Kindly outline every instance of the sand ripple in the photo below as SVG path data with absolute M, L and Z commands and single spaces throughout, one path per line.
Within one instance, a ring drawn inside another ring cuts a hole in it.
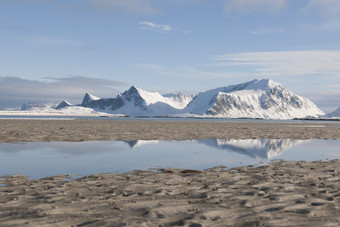
M 39 180 L 30 180 L 22 176 L 5 177 L 0 182 L 7 185 L 0 188 L 0 222 L 2 226 L 42 225 L 47 226 L 184 226 L 324 226 L 340 226 L 340 160 L 334 160 L 327 162 L 289 162 L 285 161 L 273 163 L 267 166 L 253 168 L 248 166 L 225 170 L 221 168 L 215 168 L 199 173 L 174 169 L 160 173 L 147 171 L 134 171 L 123 174 L 105 174 L 93 175 L 73 180 L 64 180 L 65 176 L 50 177 Z

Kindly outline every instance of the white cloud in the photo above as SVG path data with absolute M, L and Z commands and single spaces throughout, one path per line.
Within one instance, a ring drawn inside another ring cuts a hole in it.
M 140 29 L 147 30 L 162 32 L 169 32 L 173 30 L 173 28 L 172 27 L 168 25 L 156 24 L 152 22 L 143 21 L 138 23 L 143 26 L 140 27 Z
M 258 11 L 261 11 L 274 12 L 284 8 L 288 6 L 287 0 L 225 0 L 224 3 L 224 9 L 226 12 L 239 11 L 245 13 L 250 13 Z
M 117 10 L 121 10 L 133 13 L 151 14 L 155 14 L 159 12 L 152 5 L 150 0 L 89 0 L 89 1 L 93 6 L 101 8 Z
M 229 54 L 217 56 L 215 59 L 217 63 L 212 65 L 219 66 L 225 66 L 229 67 L 234 66 L 252 66 L 254 72 L 274 76 L 290 75 L 291 76 L 316 74 L 340 77 L 340 51 L 277 51 L 275 52 L 253 52 Z
M 160 32 L 164 33 L 171 32 L 175 32 L 185 34 L 190 34 L 193 32 L 190 30 L 179 27 L 175 27 L 168 25 L 161 24 L 157 24 L 153 22 L 147 21 L 142 21 L 137 23 L 142 26 L 139 27 L 139 29 L 144 30 Z

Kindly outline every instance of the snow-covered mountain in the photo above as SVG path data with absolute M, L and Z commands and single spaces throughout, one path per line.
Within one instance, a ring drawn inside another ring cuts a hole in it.
M 107 110 L 109 106 L 111 106 L 113 103 L 115 99 L 113 98 L 99 98 L 91 94 L 87 93 L 86 93 L 82 101 L 82 104 L 79 105 L 81 106 L 98 110 L 102 111 L 103 110 Z
M 84 97 L 81 105 L 84 106 L 88 105 L 92 102 L 95 101 L 100 100 L 100 98 L 93 95 L 89 93 L 86 93 Z
M 317 117 L 325 114 L 313 103 L 307 99 L 299 96 L 290 91 L 282 85 L 271 80 L 265 79 L 257 79 L 245 83 L 223 87 L 199 93 L 188 105 L 184 110 L 185 113 L 189 113 L 206 117 L 240 118 L 282 119 L 287 119 L 311 117 Z
M 90 108 L 83 107 L 78 105 L 73 105 L 64 99 L 63 101 L 58 104 L 59 105 L 48 104 L 33 102 L 23 104 L 20 111 L 1 111 L 0 115 L 19 115 L 26 116 L 24 115 L 35 116 L 76 116 L 74 115 L 83 116 L 118 116 L 116 115 L 110 114 L 103 112 L 95 111 L 94 109 Z M 117 115 L 120 116 L 122 115 Z
M 206 140 L 198 140 L 198 142 L 209 146 L 228 151 L 236 152 L 250 156 L 254 158 L 268 159 L 272 159 L 278 157 L 283 153 L 290 148 L 303 142 L 302 140 L 280 139 L 246 139 L 242 140 L 230 139 L 208 139 Z
M 137 115 L 146 116 L 162 116 L 176 113 L 180 110 L 186 107 L 188 103 L 192 100 L 193 96 L 187 96 L 180 93 L 174 95 L 170 95 L 164 96 L 157 92 L 150 92 L 142 89 L 135 86 L 131 86 L 128 90 L 114 98 L 103 98 L 101 99 L 87 93 L 84 97 L 81 106 L 85 107 L 92 108 L 99 110 L 105 110 L 111 113 L 128 115 L 133 116 Z
M 110 108 L 113 113 L 131 115 L 161 116 L 175 114 L 187 106 L 187 105 L 191 100 L 189 97 L 179 94 L 177 96 L 163 97 L 160 93 L 156 92 L 149 92 L 134 86 L 133 86 L 122 94 L 119 94 L 114 102 Z
M 163 96 L 167 98 L 173 102 L 174 102 L 178 103 L 178 107 L 181 109 L 185 108 L 193 99 L 196 96 L 194 95 L 185 95 L 180 92 L 176 94 L 169 93 L 171 94 L 164 94 Z
M 157 116 L 198 117 L 227 118 L 250 118 L 273 119 L 286 119 L 316 117 L 325 115 L 316 105 L 309 100 L 295 94 L 280 84 L 268 79 L 257 79 L 251 81 L 235 85 L 222 87 L 202 92 L 196 95 L 170 94 L 162 95 L 157 92 L 150 92 L 137 87 L 133 86 L 121 94 L 114 98 L 100 98 L 88 93 L 85 94 L 81 104 L 77 105 L 72 105 L 66 101 L 61 102 L 57 107 L 58 111 L 69 107 L 89 108 L 101 112 L 132 116 Z M 24 109 L 33 107 L 38 108 L 38 104 L 27 104 L 22 107 Z
M 333 112 L 326 115 L 325 114 L 325 118 L 331 118 L 340 119 L 340 107 L 338 108 Z
M 72 106 L 72 104 L 65 100 L 64 100 L 58 104 L 56 108 L 55 106 L 55 109 L 60 109 L 70 106 Z
M 27 102 L 29 103 L 24 103 L 21 107 L 21 111 L 39 110 L 47 109 L 48 108 L 52 108 L 52 104 L 47 104 L 36 102 Z
M 113 98 L 100 98 L 93 95 L 89 93 L 86 93 L 84 97 L 80 106 L 94 109 L 102 111 L 102 110 L 106 110 L 112 104 L 115 99 Z

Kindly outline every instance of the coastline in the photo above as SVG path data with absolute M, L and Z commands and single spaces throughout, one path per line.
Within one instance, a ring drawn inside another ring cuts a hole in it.
M 51 120 L 11 119 L 0 119 L 0 143 L 34 142 L 68 141 L 72 142 L 98 140 L 119 140 L 123 141 L 142 140 L 180 140 L 203 139 L 260 139 L 264 138 L 273 139 L 340 139 L 340 122 L 265 122 L 247 122 L 243 121 L 237 122 L 205 121 L 189 121 L 133 120 L 108 120 L 104 119 L 96 120 L 77 119 L 73 120 Z
M 202 171 L 183 169 L 163 169 L 158 172 L 137 170 L 121 174 L 106 173 L 91 175 L 75 179 L 67 175 L 52 176 L 41 179 L 29 179 L 23 175 L 0 176 L 0 226 L 188 226 L 192 227 L 207 226 L 340 226 L 340 160 L 310 162 L 302 161 L 293 162 L 287 161 L 275 161 L 260 167 L 245 166 L 228 169 L 217 167 Z M 340 139 L 340 123 L 326 122 L 242 122 L 127 120 L 46 120 L 0 119 L 0 143 L 7 143 L 65 141 L 120 140 L 179 140 L 202 139 L 255 139 L 259 138 L 280 139 Z

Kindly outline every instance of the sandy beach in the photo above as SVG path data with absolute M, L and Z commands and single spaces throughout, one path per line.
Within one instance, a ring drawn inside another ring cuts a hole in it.
M 4 176 L 0 178 L 0 226 L 189 226 L 193 227 L 202 226 L 340 226 L 340 160 L 307 162 L 303 161 L 296 162 L 282 161 L 273 162 L 268 165 L 259 167 L 247 166 L 228 169 L 217 167 L 202 171 L 179 169 L 165 169 L 157 171 L 144 171 L 138 170 L 120 174 L 99 174 L 73 179 L 68 176 L 53 176 L 37 180 L 21 176 Z M 340 138 L 340 123 L 317 122 L 226 122 L 184 121 L 76 120 L 0 120 L 0 143 L 64 141 L 114 140 L 152 140 L 217 139 L 233 138 L 237 139 L 254 138 L 333 139 Z
M 132 141 L 133 140 L 178 140 L 201 139 L 257 139 L 261 138 L 276 139 L 333 139 L 340 138 L 340 122 L 333 123 L 326 122 L 316 123 L 312 121 L 288 123 L 260 121 L 258 122 L 244 122 L 182 121 L 130 120 L 29 120 L 9 120 L 0 120 L 0 143 L 6 143 L 29 142 L 71 141 L 112 140 Z
M 93 175 L 70 181 L 65 180 L 65 176 L 50 177 L 39 180 L 29 180 L 22 176 L 15 176 L 7 177 L 0 181 L 7 185 L 0 188 L 0 220 L 1 226 L 158 226 L 310 226 L 340 226 L 340 220 L 340 161 L 330 161 L 328 162 L 279 162 L 266 166 L 254 168 L 248 167 L 241 167 L 228 170 L 216 168 L 203 172 L 199 172 L 180 170 L 166 170 L 161 173 L 146 171 L 135 171 L 123 174 L 107 174 Z

